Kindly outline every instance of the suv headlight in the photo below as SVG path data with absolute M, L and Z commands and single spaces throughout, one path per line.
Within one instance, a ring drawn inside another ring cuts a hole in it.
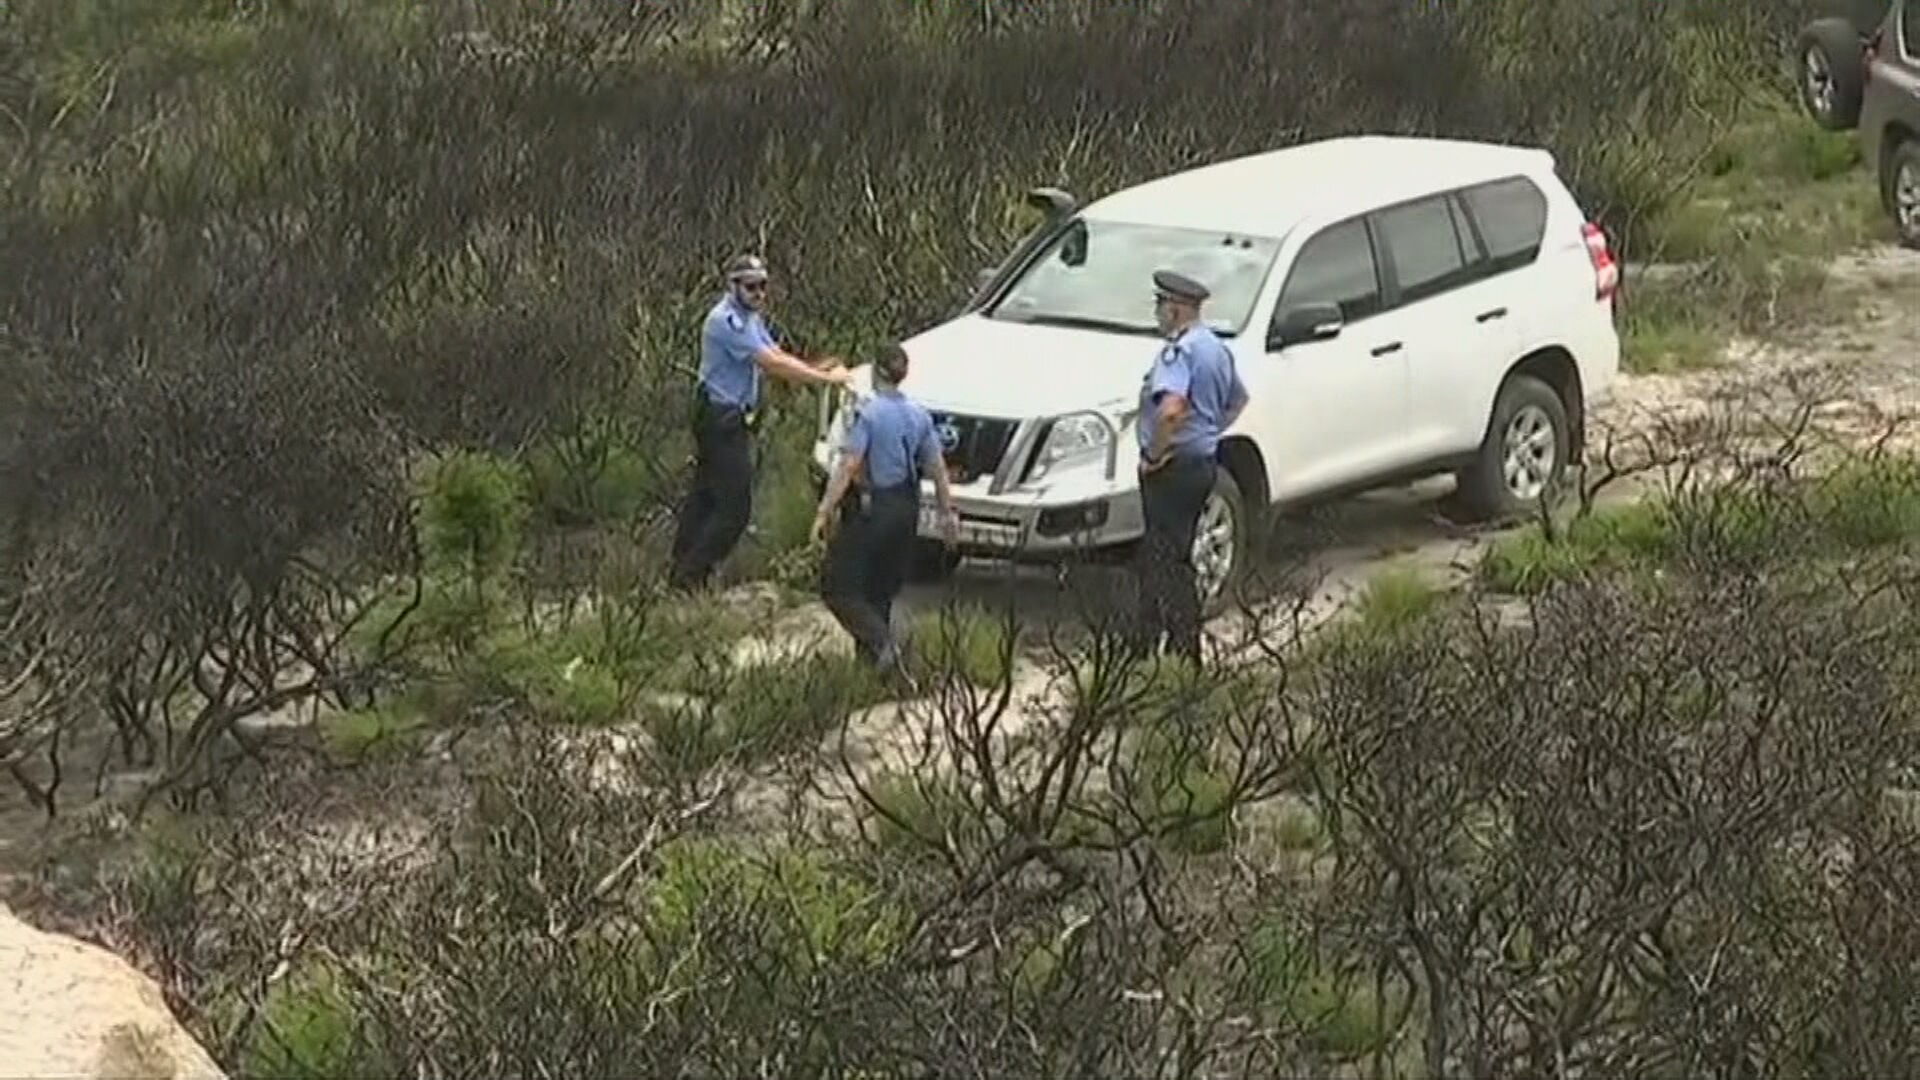
M 1028 476 L 1028 481 L 1039 481 L 1054 473 L 1093 463 L 1106 464 L 1114 447 L 1115 431 L 1109 422 L 1098 413 L 1086 412 L 1066 415 L 1053 420 Z

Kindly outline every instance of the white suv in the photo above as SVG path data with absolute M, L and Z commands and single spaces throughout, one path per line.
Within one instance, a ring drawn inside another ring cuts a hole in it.
M 1030 560 L 1127 547 L 1143 533 L 1132 430 L 1141 381 L 1156 352 L 1151 273 L 1164 267 L 1183 271 L 1212 290 L 1202 317 L 1229 342 L 1252 398 L 1221 444 L 1221 475 L 1196 539 L 1195 563 L 1208 610 L 1217 611 L 1247 560 L 1252 512 L 1453 472 L 1467 507 L 1491 517 L 1526 509 L 1582 450 L 1585 414 L 1617 377 L 1620 347 L 1613 314 L 1619 271 L 1601 230 L 1589 222 L 1542 149 L 1424 138 L 1367 136 L 1327 140 L 1241 158 L 1154 180 L 1079 207 L 1065 193 L 1041 188 L 1031 197 L 1049 216 L 997 269 L 987 271 L 963 314 L 903 342 L 913 361 L 907 392 L 932 409 L 955 485 L 964 554 Z M 822 474 L 831 468 L 850 393 L 824 401 L 813 463 Z M 863 367 L 850 394 L 870 390 Z

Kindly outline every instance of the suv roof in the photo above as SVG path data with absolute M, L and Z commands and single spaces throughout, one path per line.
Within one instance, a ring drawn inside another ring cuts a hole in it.
M 1282 237 L 1303 219 L 1322 213 L 1360 212 L 1442 190 L 1520 172 L 1535 173 L 1554 166 L 1550 152 L 1538 148 L 1427 137 L 1370 135 L 1333 138 L 1245 156 L 1155 179 L 1096 200 L 1083 211 L 1094 218 Z

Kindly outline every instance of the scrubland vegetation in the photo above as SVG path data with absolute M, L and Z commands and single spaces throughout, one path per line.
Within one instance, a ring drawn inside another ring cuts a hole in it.
M 698 318 L 728 253 L 761 246 L 779 273 L 778 329 L 799 346 L 849 355 L 944 316 L 1028 223 L 1018 195 L 1037 182 L 1090 194 L 1202 161 L 1328 134 L 1385 129 L 1544 143 L 1635 268 L 1622 303 L 1632 367 L 1659 371 L 1712 363 L 1729 334 L 1768 335 L 1837 310 L 1819 263 L 1881 229 L 1848 144 L 1790 119 L 1779 64 L 1805 11 L 1772 2 L 1624 5 L 1601 0 L 1056 3 L 440 4 L 399 0 L 29 0 L 0 8 L 0 277 L 0 759 L 32 804 L 68 824 L 16 897 L 42 917 L 101 938 L 156 976 L 195 1032 L 235 1075 L 1896 1075 L 1915 1054 L 1920 746 L 1920 473 L 1900 456 L 1833 447 L 1810 422 L 1699 424 L 1601 468 L 1662 478 L 1653 501 L 1585 508 L 1500 541 L 1464 590 L 1384 576 L 1349 615 L 1309 633 L 1286 586 L 1254 582 L 1234 652 L 1208 672 L 1123 662 L 1101 614 L 1035 627 L 987 604 L 918 615 L 917 697 L 899 703 L 836 652 L 769 650 L 813 576 L 803 458 L 813 399 L 778 390 L 765 443 L 756 527 L 733 572 L 762 584 L 703 601 L 663 597 L 660 549 L 687 452 L 683 427 Z M 110 770 L 138 784 L 76 817 Z

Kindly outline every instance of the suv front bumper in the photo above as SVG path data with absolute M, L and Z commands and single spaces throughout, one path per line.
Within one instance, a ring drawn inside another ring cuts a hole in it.
M 960 523 L 957 547 L 962 555 L 1015 560 L 1049 561 L 1090 554 L 1130 544 L 1145 533 L 1138 487 L 1116 483 L 1092 471 L 1083 479 L 1053 484 L 1043 491 L 1017 490 L 991 494 L 992 474 L 968 484 L 953 484 L 952 492 Z M 935 490 L 931 481 L 921 482 L 922 515 L 917 535 L 928 540 L 942 539 L 937 520 Z M 824 488 L 829 469 L 828 443 L 816 440 L 810 462 L 816 491 Z

